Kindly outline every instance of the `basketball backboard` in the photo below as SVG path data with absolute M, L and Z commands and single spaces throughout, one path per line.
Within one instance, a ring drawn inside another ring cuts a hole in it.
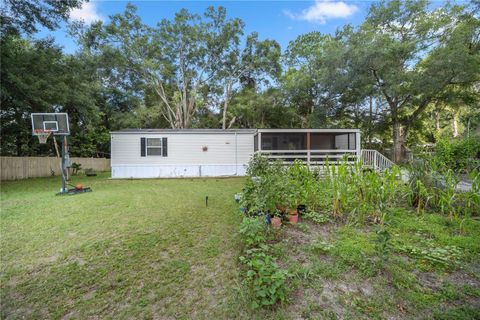
M 47 133 L 50 133 L 54 135 L 70 135 L 68 117 L 68 113 L 31 113 L 32 127 L 32 132 L 33 136 L 40 135 Z

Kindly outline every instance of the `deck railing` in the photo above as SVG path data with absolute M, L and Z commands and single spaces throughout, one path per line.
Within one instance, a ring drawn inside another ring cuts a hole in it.
M 298 159 L 304 161 L 308 165 L 314 165 L 312 166 L 322 165 L 328 160 L 329 163 L 335 163 L 346 159 L 348 163 L 349 162 L 354 163 L 357 159 L 357 150 L 260 150 L 256 152 L 265 156 L 271 160 L 283 159 L 283 162 L 286 164 L 290 163 Z
M 365 150 L 361 150 L 361 156 L 358 160 L 357 154 L 357 150 L 260 150 L 255 152 L 265 156 L 270 160 L 275 160 L 282 159 L 284 164 L 289 164 L 298 159 L 304 161 L 307 165 L 316 166 L 320 166 L 326 163 L 327 159 L 330 164 L 333 164 L 345 161 L 352 164 L 361 159 L 363 166 L 380 171 L 393 167 L 394 163 L 382 154 L 376 150 L 363 149 Z
M 376 150 L 364 149 L 362 150 L 361 151 L 361 160 L 363 164 L 363 166 L 376 170 L 383 171 L 383 170 L 391 168 L 394 164 L 392 161 Z

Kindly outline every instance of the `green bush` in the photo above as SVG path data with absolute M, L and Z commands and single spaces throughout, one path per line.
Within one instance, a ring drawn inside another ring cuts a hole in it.
M 252 304 L 253 309 L 265 306 L 271 306 L 279 302 L 285 302 L 287 295 L 287 289 L 286 282 L 289 276 L 287 271 L 279 267 L 275 262 L 273 257 L 268 254 L 268 246 L 264 245 L 259 248 L 255 248 L 247 250 L 245 256 L 240 257 L 240 261 L 246 265 L 247 267 L 245 282 L 249 289 L 253 299 Z
M 247 247 L 255 247 L 260 245 L 264 243 L 267 239 L 267 232 L 265 223 L 262 217 L 244 217 L 242 222 L 240 226 L 240 233 L 244 239 L 245 243 Z
M 458 172 L 441 164 L 434 158 L 428 158 L 415 160 L 409 168 L 408 198 L 410 202 L 416 209 L 418 214 L 423 213 L 424 209 L 430 209 L 447 215 L 451 218 L 457 218 L 480 214 L 480 172 L 476 169 L 469 172 L 469 177 L 472 182 L 472 186 L 470 191 L 462 191 L 457 189 L 457 185 L 460 179 Z
M 480 149 L 480 140 L 476 137 L 472 137 L 470 138 L 453 139 L 443 138 L 438 139 L 435 147 L 434 158 L 442 165 L 456 171 L 469 171 L 479 167 Z
M 303 218 L 306 220 L 309 220 L 317 224 L 324 224 L 330 221 L 329 217 L 327 215 L 310 210 L 308 210 L 303 214 Z
M 365 171 L 359 163 L 353 166 L 346 159 L 334 164 L 325 163 L 324 172 L 313 171 L 301 161 L 295 161 L 288 167 L 279 162 L 273 163 L 264 168 L 264 161 L 257 155 L 251 162 L 249 172 L 255 172 L 256 176 L 247 178 L 246 186 L 243 191 L 242 204 L 252 216 L 261 213 L 277 214 L 276 206 L 288 207 L 294 209 L 300 204 L 304 204 L 313 211 L 324 213 L 338 219 L 342 219 L 346 217 L 360 221 L 365 221 L 365 215 L 376 223 L 383 223 L 388 209 L 397 204 L 398 195 L 401 189 L 398 177 L 400 173 L 397 167 L 381 173 Z
M 254 155 L 250 161 L 247 170 L 247 175 L 251 177 L 256 177 L 265 175 L 269 167 L 269 163 L 268 159 L 260 154 L 254 154 Z

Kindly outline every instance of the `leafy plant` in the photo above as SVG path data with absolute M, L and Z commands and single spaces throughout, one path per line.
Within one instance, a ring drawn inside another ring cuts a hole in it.
M 376 230 L 376 237 L 374 240 L 375 246 L 375 250 L 378 257 L 379 257 L 382 264 L 386 261 L 388 260 L 389 252 L 390 254 L 392 246 L 391 241 L 391 236 L 387 229 L 383 227 L 381 227 Z
M 265 175 L 269 167 L 269 163 L 268 159 L 264 156 L 260 154 L 254 154 L 249 163 L 247 169 L 247 175 L 251 177 L 259 177 Z
M 253 300 L 251 306 L 255 308 L 274 305 L 278 302 L 285 302 L 287 295 L 287 288 L 286 283 L 289 276 L 288 271 L 281 268 L 275 263 L 274 258 L 267 253 L 268 249 L 268 246 L 264 245 L 259 248 L 255 248 L 247 250 L 245 256 L 240 256 L 240 261 L 246 265 L 247 267 L 245 282 L 248 287 Z
M 240 226 L 239 232 L 243 236 L 245 243 L 247 247 L 255 247 L 260 245 L 264 243 L 267 239 L 267 232 L 265 223 L 262 217 L 244 217 Z
M 331 251 L 335 246 L 323 240 L 316 240 L 310 245 L 310 249 L 314 252 L 318 253 L 325 254 Z
M 399 246 L 398 250 L 405 253 L 410 256 L 419 260 L 424 263 L 428 263 L 434 265 L 436 265 L 447 268 L 451 268 L 455 267 L 462 256 L 462 252 L 459 248 L 455 246 L 451 246 L 439 247 L 434 244 L 430 241 L 420 243 L 418 246 L 413 246 L 409 245 L 405 246 Z
M 78 172 L 79 171 L 82 169 L 81 164 L 74 162 L 71 164 L 72 174 L 72 175 L 76 175 Z
M 307 210 L 303 215 L 304 219 L 309 220 L 317 224 L 324 224 L 329 222 L 330 220 L 328 216 L 324 214 L 319 213 L 311 210 Z
M 436 143 L 434 155 L 435 159 L 447 168 L 456 171 L 470 171 L 478 167 L 479 165 L 478 155 L 480 155 L 480 140 L 475 137 L 468 138 L 452 139 L 445 137 L 440 137 Z
M 440 207 L 442 213 L 447 214 L 452 219 L 454 215 L 455 217 L 457 212 L 456 208 L 455 203 L 457 196 L 456 188 L 458 183 L 458 178 L 450 168 L 445 173 L 444 177 L 445 177 L 444 187 L 439 189 L 438 204 Z

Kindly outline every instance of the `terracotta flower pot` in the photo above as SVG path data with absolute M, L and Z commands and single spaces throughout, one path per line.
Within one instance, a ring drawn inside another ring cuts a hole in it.
M 279 229 L 281 227 L 282 223 L 281 218 L 279 217 L 273 217 L 270 219 L 272 227 L 276 229 Z
M 298 210 L 296 209 L 289 209 L 288 211 L 289 215 L 298 215 Z
M 298 214 L 292 215 L 291 213 L 289 216 L 289 220 L 290 224 L 294 225 L 298 223 Z
M 287 211 L 287 207 L 283 205 L 278 204 L 274 205 L 276 206 L 276 209 L 283 213 L 285 213 Z

